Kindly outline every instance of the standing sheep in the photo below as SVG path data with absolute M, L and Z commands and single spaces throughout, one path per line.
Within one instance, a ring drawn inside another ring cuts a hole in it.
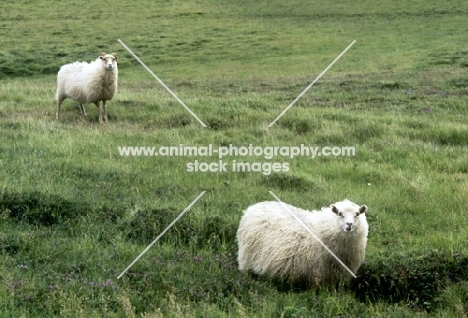
M 57 75 L 57 89 L 56 98 L 58 102 L 56 117 L 58 120 L 61 104 L 67 97 L 79 103 L 80 103 L 80 111 L 82 115 L 87 115 L 83 103 L 93 103 L 99 108 L 99 122 L 107 121 L 107 107 L 106 102 L 114 97 L 117 90 L 118 70 L 116 61 L 118 58 L 116 53 L 108 54 L 103 53 L 94 61 L 90 63 L 84 62 L 76 62 L 62 66 Z M 102 111 L 100 105 L 101 100 L 104 108 L 104 117 Z
M 306 225 L 354 274 L 364 260 L 368 231 L 368 225 L 364 213 L 368 210 L 365 205 L 359 206 L 348 200 L 343 200 L 319 211 L 306 211 L 281 202 L 262 202 L 251 206 L 244 212 L 237 234 L 237 240 L 239 245 L 238 260 L 240 270 L 268 277 L 282 283 L 312 287 L 332 286 L 342 279 L 349 279 L 350 273 L 290 214 L 292 213 Z

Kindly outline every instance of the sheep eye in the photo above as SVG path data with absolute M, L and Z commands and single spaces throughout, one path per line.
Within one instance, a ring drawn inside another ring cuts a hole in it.
M 342 217 L 343 215 L 343 213 L 342 212 L 338 212 L 338 215 Z
M 355 216 L 358 217 L 360 214 L 358 211 Z

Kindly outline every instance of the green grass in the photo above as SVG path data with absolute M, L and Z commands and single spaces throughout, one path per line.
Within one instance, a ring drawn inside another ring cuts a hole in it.
M 468 315 L 468 258 L 466 210 L 468 193 L 467 131 L 468 90 L 466 28 L 467 4 L 417 0 L 405 3 L 295 1 L 291 2 L 165 1 L 124 1 L 117 6 L 94 1 L 85 6 L 68 1 L 54 2 L 42 0 L 34 3 L 6 1 L 0 13 L 0 264 L 0 313 L 6 317 L 187 317 L 329 317 L 333 316 L 374 317 L 462 317 Z M 273 191 L 281 200 L 306 209 L 317 209 L 345 198 L 368 206 L 369 237 L 366 258 L 356 280 L 333 290 L 285 290 L 272 283 L 237 271 L 235 234 L 243 209 L 256 202 L 274 199 L 267 191 Z M 99 125 L 97 108 L 86 104 L 87 118 L 81 116 L 74 102 L 64 101 L 60 120 L 55 120 L 55 80 L 60 65 L 78 60 L 92 61 L 102 51 L 119 53 L 119 92 L 109 104 L 109 124 Z M 118 146 L 177 146 L 181 144 L 189 146 L 319 146 L 353 146 L 357 151 L 355 157 L 280 157 L 230 156 L 223 158 L 230 171 L 216 173 L 187 172 L 187 164 L 194 161 L 219 162 L 217 157 L 120 157 Z M 209 126 L 203 127 L 117 42 L 120 38 Z M 117 277 L 153 239 L 203 190 L 207 193 L 118 281 Z M 269 130 L 268 125 L 354 39 L 358 42 Z M 288 163 L 288 172 L 231 172 L 232 162 Z

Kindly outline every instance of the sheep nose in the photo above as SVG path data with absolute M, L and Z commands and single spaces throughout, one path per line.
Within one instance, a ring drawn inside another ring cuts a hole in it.
M 346 225 L 351 226 L 352 226 L 353 223 L 351 222 L 346 222 Z

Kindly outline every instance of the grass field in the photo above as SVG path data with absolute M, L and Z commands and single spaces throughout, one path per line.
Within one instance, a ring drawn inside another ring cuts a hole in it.
M 465 213 L 468 203 L 468 73 L 468 2 L 449 2 L 414 0 L 409 2 L 337 1 L 329 4 L 318 1 L 122 1 L 117 5 L 93 0 L 84 5 L 69 1 L 3 1 L 0 14 L 0 303 L 1 317 L 436 317 L 466 317 L 468 313 L 468 223 Z M 369 207 L 367 215 L 370 229 L 366 258 L 357 279 L 332 290 L 285 290 L 271 282 L 238 272 L 235 235 L 242 211 L 255 202 L 273 200 L 270 191 L 289 204 L 312 210 L 346 198 Z M 99 125 L 96 106 L 86 105 L 88 116 L 83 119 L 73 101 L 64 101 L 60 120 L 55 119 L 56 72 L 65 63 L 94 60 L 101 51 L 119 53 L 119 92 L 108 106 L 109 124 Z M 187 166 L 195 162 L 218 162 L 218 157 L 160 156 L 120 156 L 119 147 L 211 146 L 294 147 L 304 145 L 322 147 L 355 147 L 355 156 L 272 157 L 230 155 L 222 158 L 229 169 L 224 172 L 189 172 Z M 208 127 L 204 128 L 116 41 L 120 39 L 129 46 Z M 268 125 L 355 39 L 357 43 L 270 129 Z M 179 221 L 119 280 L 121 272 L 203 191 L 207 191 Z M 287 164 L 285 171 L 232 172 L 234 161 L 268 168 L 269 163 Z

